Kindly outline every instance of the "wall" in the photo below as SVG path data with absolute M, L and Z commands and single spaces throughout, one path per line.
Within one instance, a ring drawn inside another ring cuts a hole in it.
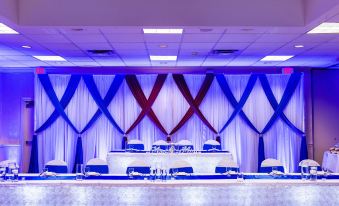
M 339 141 L 339 123 L 338 119 L 339 115 L 339 70 L 312 70 L 312 87 L 313 109 L 313 118 L 314 150 L 315 160 L 322 163 L 323 153 Z
M 21 148 L 15 145 L 20 145 L 23 134 L 22 119 L 22 113 L 24 106 L 23 98 L 34 98 L 34 73 L 0 73 L 0 161 L 6 159 L 12 159 L 18 161 L 20 158 Z

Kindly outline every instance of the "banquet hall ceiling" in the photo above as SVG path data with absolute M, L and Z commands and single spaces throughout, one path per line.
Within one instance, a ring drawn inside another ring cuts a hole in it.
M 81 0 L 0 0 L 0 21 L 15 30 L 20 34 L 0 34 L 0 65 L 3 69 L 13 67 L 22 68 L 42 66 L 134 66 L 140 66 L 144 67 L 153 66 L 165 67 L 180 66 L 203 66 L 207 67 L 220 66 L 284 66 L 329 67 L 339 63 L 339 34 L 308 34 L 306 33 L 323 22 L 339 22 L 339 0 L 286 0 L 282 1 L 262 0 L 188 0 L 184 1 L 174 0 L 169 1 L 161 0 L 136 1 L 130 0 L 103 0 L 99 1 Z M 178 28 L 183 29 L 183 34 L 143 34 L 143 28 Z M 266 61 L 259 61 L 267 55 L 293 55 L 294 57 L 284 62 Z M 60 55 L 67 61 L 41 61 L 33 57 L 37 55 Z M 150 55 L 166 55 L 177 56 L 177 61 L 150 61 Z M 88 52 L 88 50 L 112 50 L 111 54 L 99 55 Z M 237 50 L 233 54 L 225 55 L 216 54 L 211 51 L 218 50 Z M 32 48 L 22 48 L 27 45 Z

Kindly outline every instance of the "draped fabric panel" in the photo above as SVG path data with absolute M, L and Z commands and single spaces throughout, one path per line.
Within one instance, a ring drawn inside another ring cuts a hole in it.
M 209 139 L 215 139 L 218 134 L 222 141 L 222 148 L 231 152 L 235 161 L 239 164 L 242 171 L 256 171 L 258 166 L 258 153 L 262 154 L 267 158 L 276 158 L 282 161 L 287 171 L 296 171 L 300 155 L 305 153 L 300 148 L 302 138 L 295 128 L 304 133 L 304 107 L 302 75 L 294 83 L 295 91 L 291 93 L 289 98 L 283 97 L 291 75 L 263 75 L 267 78 L 264 82 L 269 85 L 271 92 L 266 89 L 258 79 L 256 75 L 221 75 L 217 74 L 215 79 L 213 74 L 201 75 L 190 75 L 128 75 L 125 79 L 114 75 L 89 75 L 80 79 L 72 97 L 64 97 L 74 79 L 73 75 L 48 75 L 55 93 L 54 97 L 47 94 L 45 86 L 36 77 L 35 92 L 36 109 L 35 114 L 35 128 L 38 128 L 46 122 L 55 111 L 56 106 L 63 110 L 64 114 L 60 111 L 49 127 L 38 134 L 38 151 L 40 168 L 48 161 L 52 159 L 61 159 L 66 161 L 71 169 L 76 161 L 77 141 L 82 145 L 84 162 L 95 157 L 105 159 L 107 153 L 111 150 L 122 148 L 123 134 L 127 134 L 128 139 L 139 139 L 145 143 L 145 149 L 149 150 L 153 142 L 160 139 L 166 140 L 166 134 L 172 133 L 172 141 L 176 142 L 182 139 L 187 139 L 193 142 L 195 149 L 201 150 L 204 142 Z M 275 119 L 262 137 L 264 148 L 258 151 L 259 143 L 259 131 L 263 131 L 273 115 Z M 69 121 L 57 117 L 67 115 Z M 51 98 L 58 101 L 58 105 L 52 103 Z M 73 124 L 78 132 L 74 130 L 69 122 Z M 79 141 L 77 133 L 82 133 Z M 120 81 L 118 87 L 114 82 Z M 170 132 L 177 128 L 175 133 Z M 83 127 L 88 130 L 82 131 Z M 284 107 L 278 109 L 279 105 Z M 91 120 L 95 117 L 96 121 Z

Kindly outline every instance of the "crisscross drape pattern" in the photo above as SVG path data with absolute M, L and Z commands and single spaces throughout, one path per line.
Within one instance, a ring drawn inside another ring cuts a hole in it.
M 171 135 L 172 141 L 187 139 L 192 141 L 196 149 L 201 149 L 204 142 L 209 139 L 215 139 L 218 134 L 221 138 L 223 149 L 231 152 L 243 171 L 256 171 L 261 160 L 260 155 L 265 157 L 276 158 L 282 161 L 287 171 L 296 171 L 299 158 L 305 154 L 305 150 L 300 150 L 301 142 L 306 145 L 304 133 L 304 117 L 303 76 L 300 72 L 290 75 L 225 75 L 221 74 L 191 75 L 124 75 L 41 75 L 36 78 L 35 91 L 36 108 L 35 113 L 35 125 L 37 129 L 37 154 L 40 167 L 50 159 L 61 159 L 67 161 L 70 169 L 77 162 L 76 151 L 83 151 L 83 157 L 85 161 L 94 157 L 106 158 L 106 154 L 111 150 L 120 149 L 123 136 L 127 135 L 129 139 L 139 139 L 143 141 L 146 149 L 150 149 L 153 142 L 160 139 L 166 140 L 167 135 Z

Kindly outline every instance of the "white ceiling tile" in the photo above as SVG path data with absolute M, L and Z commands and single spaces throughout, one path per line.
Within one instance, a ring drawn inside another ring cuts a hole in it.
M 85 50 L 112 50 L 112 47 L 108 44 L 110 43 L 78 43 L 76 44 L 80 49 Z
M 146 48 L 145 43 L 111 43 L 111 45 L 112 45 L 114 49 L 119 50 L 134 50 L 132 49 L 141 50 L 146 50 Z
M 81 66 L 85 67 L 90 66 L 100 66 L 100 64 L 94 61 L 84 61 L 80 62 L 76 61 L 77 62 L 72 62 L 72 64 L 74 64 L 76 66 Z
M 63 35 L 59 34 L 48 34 L 50 35 L 42 34 L 35 34 L 33 35 L 28 35 L 28 38 L 30 38 L 39 43 L 69 43 L 70 41 L 66 39 Z
M 55 53 L 61 56 L 85 56 L 86 54 L 86 53 L 80 50 L 54 50 Z
M 235 57 L 224 57 L 212 56 L 208 56 L 203 63 L 202 66 L 225 66 Z
M 188 34 L 192 33 L 199 34 L 220 34 L 225 32 L 225 27 L 184 27 L 184 34 Z
M 120 55 L 127 56 L 143 55 L 148 55 L 148 51 L 146 50 L 116 50 L 115 52 Z
M 144 34 L 144 38 L 146 42 L 157 42 L 161 43 L 174 42 L 180 42 L 182 37 L 182 35 L 178 34 Z
M 72 43 L 43 43 L 42 45 L 47 48 L 51 50 L 77 50 L 78 48 Z
M 228 50 L 226 49 L 237 50 L 242 50 L 246 48 L 251 44 L 249 43 L 219 43 L 213 48 L 216 49 L 224 49 Z
M 182 43 L 181 45 L 181 49 L 184 50 L 212 50 L 212 49 L 215 44 L 214 42 L 210 43 Z
M 164 49 L 157 49 L 153 50 L 147 50 L 149 51 L 149 55 L 159 55 L 166 56 L 166 55 L 170 56 L 177 55 L 179 51 L 178 50 Z
M 260 27 L 246 26 L 240 27 L 235 26 L 231 27 L 227 27 L 226 29 L 226 33 L 229 34 L 262 34 L 267 32 L 270 28 L 271 27 Z
M 62 33 L 67 35 L 71 34 L 71 35 L 75 34 L 73 35 L 91 34 L 100 34 L 100 29 L 97 27 L 91 27 L 75 26 L 73 27 L 67 27 L 59 28 L 58 30 Z
M 40 61 L 36 60 L 38 61 L 20 61 L 20 63 L 26 66 L 31 67 L 46 66 L 50 66 L 50 65 L 44 62 Z
M 192 50 L 194 49 L 187 50 L 183 50 L 183 49 L 179 51 L 179 55 L 186 56 L 208 56 L 206 55 L 210 54 L 210 50 Z
M 308 28 L 302 27 L 272 27 L 274 28 L 270 28 L 267 32 L 267 33 L 276 34 L 303 34 L 308 32 L 309 31 Z
M 185 34 L 184 33 L 182 42 L 194 42 L 198 43 L 207 42 L 216 42 L 220 39 L 221 35 L 222 34 Z
M 177 62 L 173 61 L 175 62 L 167 61 L 169 62 L 161 61 L 151 61 L 151 66 L 167 67 L 173 66 L 172 67 L 176 66 Z
M 178 50 L 180 46 L 180 44 L 178 43 L 147 43 L 146 45 L 149 51 L 150 50 Z M 160 46 L 166 46 L 165 48 L 161 48 Z
M 237 57 L 228 63 L 227 66 L 246 66 L 251 65 L 255 63 L 261 59 L 261 57 L 255 56 L 239 56 Z
M 17 56 L 24 55 L 24 53 L 14 50 L 10 49 L 6 50 L 8 49 L 2 50 L 4 49 L 0 49 L 0 56 Z
M 33 34 L 40 35 L 44 35 L 59 34 L 59 31 L 55 28 L 48 28 L 38 27 L 38 28 L 34 26 L 30 27 L 31 26 L 20 26 L 17 31 L 21 34 L 28 35 Z
M 55 66 L 59 67 L 64 66 L 75 66 L 73 63 L 65 61 L 64 62 L 58 61 L 47 61 L 49 62 L 44 62 L 51 66 Z
M 7 59 L 17 61 L 33 61 L 37 60 L 35 58 L 31 56 L 24 55 L 20 56 L 22 55 L 18 56 L 5 56 Z
M 105 35 L 108 40 L 109 41 L 115 43 L 113 42 L 124 43 L 143 42 L 144 42 L 144 35 L 142 34 L 107 34 Z
M 295 39 L 300 35 L 298 34 L 263 34 L 262 36 L 258 38 L 256 42 L 261 43 L 276 43 L 274 42 L 282 43 L 286 43 L 291 41 Z
M 260 55 L 264 56 L 269 54 L 280 48 L 285 44 L 283 43 L 253 43 L 240 54 L 243 55 L 252 55 L 250 56 L 256 55 Z
M 93 59 L 89 57 L 83 56 L 63 56 L 63 58 L 70 62 L 88 62 L 93 61 Z
M 107 42 L 105 38 L 102 34 L 68 34 L 67 37 L 72 41 L 75 43 L 103 43 Z
M 303 43 L 323 43 L 334 39 L 338 36 L 335 34 L 305 34 L 295 39 L 294 42 Z
M 224 34 L 220 40 L 220 42 L 224 42 L 239 43 L 247 43 L 253 42 L 258 39 L 261 35 L 262 34 Z
M 113 27 L 108 26 L 104 27 L 101 27 L 100 30 L 105 34 L 143 34 L 142 27 L 128 27 L 130 26 L 122 27 Z

